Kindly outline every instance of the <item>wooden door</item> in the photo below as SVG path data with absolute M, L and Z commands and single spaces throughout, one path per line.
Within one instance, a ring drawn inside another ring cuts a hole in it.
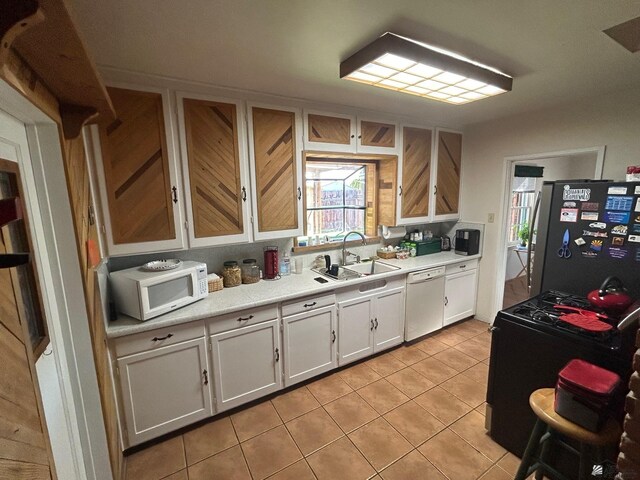
M 475 314 L 477 287 L 477 270 L 474 269 L 454 274 L 447 275 L 445 280 L 444 323 L 445 326 L 471 316 Z
M 402 342 L 404 338 L 405 302 L 404 287 L 390 290 L 378 296 L 375 301 L 374 334 L 374 353 L 389 348 Z
M 274 392 L 282 388 L 282 377 L 280 369 L 282 358 L 278 321 L 275 319 L 254 325 L 236 329 L 211 336 L 212 354 L 212 365 L 214 374 L 216 403 L 218 412 L 232 408 Z
M 373 301 L 372 297 L 364 297 L 339 303 L 339 312 L 338 357 L 339 365 L 343 365 L 361 358 L 367 357 L 373 353 L 373 336 L 374 322 Z
M 397 126 L 395 123 L 387 122 L 371 121 L 362 119 L 358 119 L 357 151 L 361 153 L 382 153 L 384 154 L 395 153 L 398 145 L 397 132 Z
M 173 150 L 168 147 L 171 131 L 167 137 L 165 115 L 169 116 L 171 112 L 165 112 L 166 101 L 161 93 L 113 88 L 108 88 L 117 116 L 114 122 L 100 129 L 101 157 L 104 175 L 105 197 L 109 215 L 105 219 L 110 239 L 109 253 L 132 253 L 182 247 L 181 234 L 177 235 L 176 216 L 180 196 L 176 182 L 176 165 Z M 155 245 L 143 245 L 156 241 Z M 127 244 L 138 245 L 126 248 Z
M 412 127 L 403 127 L 403 148 L 401 164 L 400 223 L 416 222 L 429 220 L 431 168 L 432 130 Z
M 252 106 L 250 110 L 251 153 L 254 172 L 254 190 L 255 214 L 258 219 L 254 237 L 258 240 L 300 235 L 302 234 L 302 192 L 301 169 L 301 153 L 297 144 L 296 137 L 299 127 L 299 113 L 295 110 L 277 110 Z
M 448 131 L 438 130 L 437 135 L 437 171 L 435 199 L 435 217 L 456 218 L 459 216 L 459 205 L 462 155 L 462 134 Z
M 45 425 L 34 361 L 33 349 L 42 344 L 41 335 L 46 334 L 33 327 L 33 322 L 28 320 L 28 316 L 36 314 L 34 308 L 38 308 L 37 290 L 32 290 L 27 276 L 16 270 L 28 268 L 28 264 L 11 268 L 0 268 L 0 478 L 12 479 L 16 478 L 49 479 L 54 476 L 48 434 Z M 3 264 L 8 258 L 4 255 L 14 253 L 20 236 L 29 235 L 26 228 L 10 228 L 23 223 L 23 219 L 14 221 L 20 215 L 12 215 L 16 203 L 10 200 L 19 190 L 20 182 L 16 163 L 0 160 L 0 191 L 4 200 L 0 205 L 3 227 L 0 233 L 0 258 Z M 18 210 L 23 210 L 19 202 Z
M 133 446 L 213 415 L 210 388 L 212 379 L 206 356 L 207 343 L 205 337 L 119 358 L 117 362 L 128 437 L 128 445 Z
M 179 110 L 179 119 L 185 186 L 189 194 L 187 205 L 187 213 L 189 221 L 189 237 L 191 246 L 203 246 L 241 242 L 249 241 L 247 198 L 248 192 L 246 165 L 244 117 L 242 113 L 242 106 L 236 102 L 215 101 L 203 98 L 187 98 L 178 94 Z
M 314 150 L 340 152 L 355 152 L 356 148 L 356 120 L 353 116 L 334 114 L 324 114 L 317 112 L 305 112 L 304 119 L 304 137 L 305 149 L 310 150 Z
M 285 386 L 291 385 L 332 369 L 337 366 L 336 351 L 337 340 L 336 323 L 336 307 L 332 305 L 309 312 L 288 316 L 283 319 L 284 327 L 284 334 Z

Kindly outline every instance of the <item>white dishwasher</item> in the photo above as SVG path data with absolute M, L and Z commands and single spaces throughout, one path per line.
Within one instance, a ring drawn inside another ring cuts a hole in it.
M 437 330 L 443 328 L 444 309 L 445 267 L 443 266 L 411 273 L 407 277 L 405 323 L 405 341 L 409 341 Z

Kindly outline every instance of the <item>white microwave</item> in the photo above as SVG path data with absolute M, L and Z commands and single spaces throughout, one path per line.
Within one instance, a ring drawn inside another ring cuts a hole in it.
M 192 303 L 208 296 L 207 271 L 207 264 L 191 261 L 183 261 L 181 265 L 175 269 L 163 271 L 145 271 L 140 266 L 110 273 L 110 281 L 112 294 L 118 311 L 135 318 L 144 321 Z

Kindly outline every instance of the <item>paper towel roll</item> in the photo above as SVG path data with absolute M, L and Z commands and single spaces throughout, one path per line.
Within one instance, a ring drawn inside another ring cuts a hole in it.
M 404 237 L 406 234 L 406 228 L 403 226 L 388 227 L 388 226 L 381 225 L 381 235 L 385 240 Z

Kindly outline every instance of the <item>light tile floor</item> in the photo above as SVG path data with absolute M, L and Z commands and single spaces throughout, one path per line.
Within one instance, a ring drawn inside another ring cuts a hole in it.
M 484 430 L 484 407 L 491 339 L 485 322 L 468 320 L 441 331 L 412 346 L 403 346 L 230 415 L 223 416 L 183 434 L 149 447 L 126 458 L 127 480 L 240 480 L 249 479 L 300 480 L 417 479 L 442 480 L 512 480 L 520 460 L 491 440 Z

